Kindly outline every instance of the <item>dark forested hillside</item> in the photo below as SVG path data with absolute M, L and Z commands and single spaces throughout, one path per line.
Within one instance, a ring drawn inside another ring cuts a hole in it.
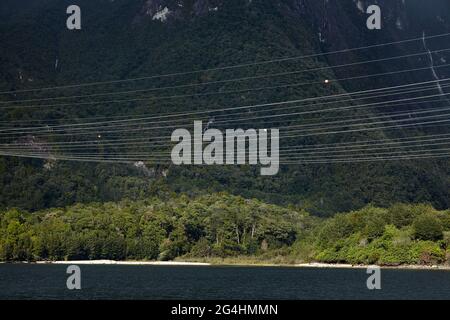
M 221 191 L 278 204 L 294 204 L 315 214 L 324 215 L 361 208 L 371 203 L 384 207 L 397 202 L 431 203 L 438 209 L 447 209 L 450 201 L 450 174 L 448 157 L 420 159 L 409 157 L 418 147 L 377 148 L 369 141 L 383 141 L 395 146 L 398 140 L 427 135 L 440 136 L 450 133 L 448 123 L 435 121 L 436 115 L 428 110 L 449 106 L 444 94 L 448 88 L 430 82 L 449 77 L 450 37 L 420 38 L 450 32 L 450 4 L 445 0 L 417 1 L 379 1 L 383 16 L 383 30 L 369 31 L 366 27 L 368 1 L 267 0 L 239 1 L 203 0 L 137 0 L 17 1 L 3 0 L 0 5 L 0 141 L 0 202 L 0 208 L 16 207 L 32 211 L 81 203 L 141 199 L 170 191 L 194 196 Z M 155 136 L 166 142 L 175 127 L 190 127 L 194 120 L 203 120 L 218 128 L 280 128 L 281 146 L 286 151 L 304 148 L 315 151 L 316 160 L 283 164 L 277 177 L 261 177 L 255 167 L 178 167 L 171 165 L 168 145 L 155 143 Z M 169 115 L 339 95 L 347 99 L 259 108 L 243 108 L 233 113 L 221 111 L 171 120 Z M 400 95 L 384 91 L 374 98 L 367 95 L 346 97 L 345 93 L 405 85 L 430 81 L 429 87 Z M 82 31 L 69 31 L 66 27 L 66 7 L 77 3 L 82 11 Z M 316 148 L 359 141 L 364 145 L 355 153 L 334 150 L 331 154 Z M 418 40 L 393 45 L 327 55 L 316 54 L 414 38 Z M 91 160 L 92 154 L 105 159 L 122 156 L 134 161 L 130 164 L 88 161 L 66 161 L 63 157 Z M 326 159 L 384 158 L 387 154 L 403 155 L 394 161 L 330 161 Z M 304 57 L 272 63 L 251 64 L 285 57 Z M 61 87 L 54 90 L 26 91 L 32 88 Z M 434 97 L 432 101 L 417 98 L 418 94 Z M 69 85 L 100 82 L 108 83 L 84 86 Z M 325 112 L 315 112 L 331 105 L 335 109 Z M 287 137 L 294 127 L 299 128 L 293 137 Z M 222 68 L 239 64 L 250 65 L 237 68 Z M 29 158 L 6 156 L 10 154 L 37 157 Z M 125 124 L 110 121 L 129 119 Z M 15 145 L 27 146 L 26 153 Z M 392 101 L 411 99 L 401 104 Z M 131 81 L 113 82 L 121 79 L 135 79 Z M 271 116 L 288 112 L 288 116 Z

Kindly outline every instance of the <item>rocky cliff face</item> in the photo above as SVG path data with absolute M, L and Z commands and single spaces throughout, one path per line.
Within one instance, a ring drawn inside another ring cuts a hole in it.
M 367 17 L 366 11 L 369 6 L 374 4 L 379 5 L 382 10 L 383 20 L 383 28 L 392 30 L 415 31 L 419 29 L 433 29 L 437 27 L 450 28 L 450 2 L 443 0 L 424 1 L 420 0 L 276 0 L 270 2 L 280 9 L 286 15 L 302 17 L 315 25 L 325 34 L 337 29 L 341 30 L 356 22 L 364 21 Z M 216 0 L 146 0 L 143 4 L 139 16 L 150 16 L 153 20 L 168 21 L 164 18 L 180 19 L 205 16 L 209 13 L 218 11 L 223 7 L 238 3 L 256 7 L 267 1 L 264 0 L 238 0 L 234 1 Z
M 361 39 L 364 35 L 369 36 L 365 23 L 368 16 L 366 12 L 367 8 L 371 5 L 376 4 L 380 6 L 382 15 L 382 31 L 377 33 L 385 37 L 390 36 L 394 38 L 411 34 L 418 34 L 424 31 L 429 34 L 441 32 L 450 29 L 450 2 L 443 0 L 422 1 L 418 0 L 349 0 L 345 1 L 331 0 L 318 1 L 312 0 L 292 0 L 289 8 L 298 15 L 310 20 L 313 25 L 317 28 L 317 31 L 322 33 L 324 39 L 342 46 L 342 41 L 352 43 Z
M 224 4 L 224 0 L 147 0 L 143 5 L 140 13 L 136 19 L 141 20 L 145 18 L 150 18 L 153 20 L 158 20 L 162 22 L 166 22 L 171 20 L 190 19 L 194 17 L 200 17 L 218 11 L 220 7 Z

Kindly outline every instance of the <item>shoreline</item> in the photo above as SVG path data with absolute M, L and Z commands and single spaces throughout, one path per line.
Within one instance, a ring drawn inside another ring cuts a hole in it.
M 16 263 L 35 264 L 43 265 L 47 264 L 64 265 L 114 265 L 137 266 L 218 266 L 257 267 L 279 267 L 325 269 L 366 269 L 370 267 L 378 267 L 382 269 L 401 270 L 425 270 L 450 271 L 450 265 L 408 265 L 390 266 L 339 264 L 320 263 L 314 262 L 310 263 L 290 264 L 253 263 L 226 262 L 220 263 L 201 262 L 179 261 L 126 261 L 104 260 L 81 260 L 77 261 L 47 261 L 25 262 L 13 262 L 12 264 Z M 7 262 L 0 262 L 0 263 L 5 264 Z
M 396 266 L 378 265 L 363 265 L 341 264 L 314 263 L 306 263 L 302 264 L 298 264 L 294 266 L 301 268 L 322 268 L 327 269 L 325 268 L 342 269 L 366 269 L 372 267 L 378 267 L 382 269 L 401 270 L 433 270 L 446 271 L 450 271 L 450 266 L 442 265 L 400 265 Z
M 31 264 L 48 264 L 71 265 L 75 264 L 82 265 L 127 265 L 134 266 L 132 265 L 139 266 L 151 265 L 162 266 L 210 266 L 210 263 L 194 262 L 169 261 L 126 261 L 104 260 L 81 260 L 77 261 L 39 261 L 29 263 Z

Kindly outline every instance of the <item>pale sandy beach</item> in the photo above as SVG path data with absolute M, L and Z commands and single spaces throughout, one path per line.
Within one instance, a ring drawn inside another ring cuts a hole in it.
M 218 264 L 214 263 L 198 262 L 168 261 L 125 261 L 103 260 L 82 260 L 78 261 L 38 261 L 34 263 L 39 264 L 80 265 L 112 265 L 147 266 L 225 266 L 238 266 L 261 267 L 287 267 L 310 268 L 320 268 L 327 269 L 325 268 L 338 269 L 366 269 L 369 267 L 378 267 L 376 266 L 362 265 L 340 264 L 314 263 L 307 263 L 287 265 L 267 264 L 250 264 L 228 263 Z M 450 271 L 450 266 L 440 265 L 431 265 L 427 266 L 423 265 L 402 265 L 398 266 L 377 266 L 383 269 L 393 269 L 416 270 L 446 270 Z
M 35 264 L 60 264 L 67 265 L 71 264 L 82 265 L 149 265 L 172 266 L 207 266 L 212 265 L 208 263 L 190 262 L 186 262 L 164 261 L 156 261 L 152 262 L 152 261 L 147 262 L 135 261 L 125 261 L 103 260 L 83 260 L 79 261 L 39 261 Z
M 295 265 L 296 267 L 307 268 L 325 268 L 348 269 L 366 269 L 370 267 L 379 267 L 383 269 L 394 269 L 417 270 L 446 270 L 450 271 L 450 266 L 438 265 L 408 265 L 390 266 L 362 265 L 340 264 L 313 263 L 306 263 L 300 264 Z

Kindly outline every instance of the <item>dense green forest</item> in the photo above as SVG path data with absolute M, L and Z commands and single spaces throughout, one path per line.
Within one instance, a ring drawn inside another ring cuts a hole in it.
M 31 214 L 20 210 L 13 209 L 0 212 L 0 260 L 5 261 L 66 260 L 90 259 L 139 260 L 159 260 L 222 261 L 229 258 L 235 261 L 289 264 L 314 261 L 331 263 L 376 264 L 386 265 L 417 264 L 425 265 L 450 263 L 450 211 L 439 211 L 428 205 L 416 205 L 398 204 L 388 208 L 380 208 L 369 205 L 361 210 L 340 214 L 328 219 L 314 217 L 304 210 L 295 206 L 283 207 L 267 204 L 255 199 L 248 199 L 223 193 L 192 198 L 167 193 L 141 201 L 123 201 L 115 203 L 76 205 L 65 208 L 50 209 Z

